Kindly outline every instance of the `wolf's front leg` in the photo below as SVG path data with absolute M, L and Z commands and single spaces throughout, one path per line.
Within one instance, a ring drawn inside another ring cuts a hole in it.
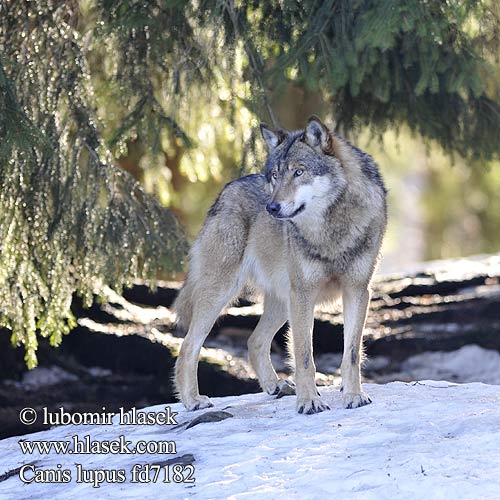
M 361 390 L 360 370 L 362 350 L 362 338 L 370 297 L 370 293 L 366 286 L 361 286 L 345 285 L 343 291 L 344 338 L 344 350 L 341 368 L 342 378 L 342 390 L 343 406 L 346 408 L 356 408 L 371 403 L 371 398 Z
M 300 413 L 308 414 L 319 413 L 330 408 L 322 402 L 315 384 L 315 366 L 313 358 L 313 351 L 312 338 L 314 318 L 314 297 L 312 292 L 305 290 L 299 291 L 292 291 L 290 301 L 290 311 L 289 315 L 291 324 L 293 345 L 293 350 L 295 361 L 295 377 L 297 400 L 297 411 Z

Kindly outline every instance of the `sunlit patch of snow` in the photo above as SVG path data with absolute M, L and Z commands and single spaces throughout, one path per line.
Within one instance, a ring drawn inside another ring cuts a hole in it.
M 112 371 L 111 370 L 100 367 L 89 367 L 87 370 L 90 375 L 94 377 L 106 377 L 112 375 Z
M 407 380 L 411 379 L 418 380 L 422 378 L 443 379 L 459 382 L 479 382 L 491 384 L 500 384 L 500 352 L 486 349 L 476 345 L 467 345 L 455 351 L 447 352 L 427 352 L 410 357 L 402 364 L 400 372 L 401 378 Z M 388 377 L 393 379 L 398 378 L 398 374 L 392 374 Z

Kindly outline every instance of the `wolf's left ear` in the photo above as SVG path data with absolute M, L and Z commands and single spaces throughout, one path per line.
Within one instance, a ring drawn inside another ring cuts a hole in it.
M 267 124 L 261 122 L 260 127 L 261 133 L 267 146 L 269 152 L 276 148 L 284 139 L 286 134 L 283 130 L 279 129 L 277 131 L 273 131 Z
M 328 129 L 322 122 L 319 118 L 313 115 L 309 118 L 307 126 L 305 130 L 305 142 L 311 146 L 311 147 L 321 149 L 323 152 L 328 153 L 332 150 L 332 139 L 330 131 Z

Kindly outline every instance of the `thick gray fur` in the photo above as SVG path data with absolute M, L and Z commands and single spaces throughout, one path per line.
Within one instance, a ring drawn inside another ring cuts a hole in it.
M 312 352 L 313 311 L 316 304 L 342 298 L 344 309 L 344 354 L 342 365 L 344 408 L 354 408 L 372 402 L 361 389 L 360 366 L 362 358 L 362 335 L 370 297 L 370 282 L 377 263 L 386 224 L 386 191 L 378 168 L 371 157 L 328 129 L 319 119 L 312 117 L 304 130 L 292 132 L 275 132 L 263 125 L 261 129 L 269 151 L 263 174 L 250 175 L 227 184 L 209 211 L 204 225 L 191 249 L 186 281 L 174 305 L 179 328 L 187 332 L 176 365 L 175 383 L 180 399 L 190 410 L 211 406 L 210 400 L 198 392 L 197 369 L 199 353 L 205 339 L 221 311 L 249 284 L 261 292 L 264 298 L 264 310 L 261 320 L 248 341 L 250 360 L 263 389 L 270 394 L 282 394 L 286 381 L 278 379 L 270 359 L 270 345 L 275 334 L 287 320 L 291 325 L 292 354 L 295 362 L 295 378 L 298 412 L 308 414 L 328 409 L 315 387 L 315 368 Z

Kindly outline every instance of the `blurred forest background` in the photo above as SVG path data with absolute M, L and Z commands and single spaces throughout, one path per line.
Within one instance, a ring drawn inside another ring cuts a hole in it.
M 500 58 L 500 7 L 497 1 L 381 0 L 234 1 L 132 0 L 4 0 L 0 5 L 0 299 L 3 325 L 13 332 L 13 342 L 26 346 L 28 365 L 36 364 L 37 331 L 57 345 L 74 323 L 69 305 L 75 290 L 90 304 L 97 285 L 110 284 L 118 290 L 136 276 L 165 277 L 181 270 L 186 247 L 182 228 L 175 222 L 174 213 L 191 241 L 220 188 L 229 180 L 260 169 L 265 154 L 257 132 L 260 121 L 290 129 L 302 128 L 313 112 L 376 159 L 389 187 L 390 224 L 384 247 L 383 271 L 398 270 L 418 261 L 498 251 L 500 247 Z

